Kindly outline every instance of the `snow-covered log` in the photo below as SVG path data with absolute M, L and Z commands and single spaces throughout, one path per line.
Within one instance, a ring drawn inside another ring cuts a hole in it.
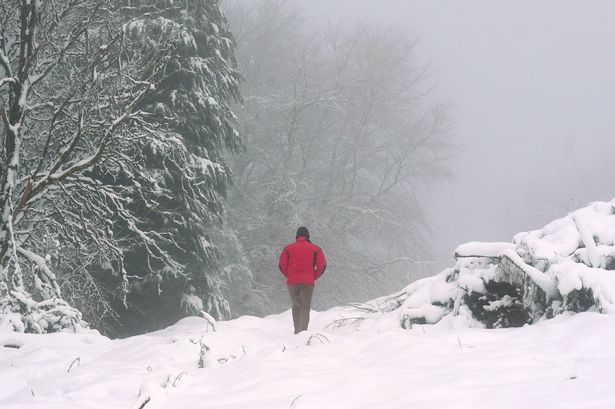
M 416 281 L 399 293 L 372 301 L 378 308 L 366 315 L 377 313 L 397 313 L 401 327 L 408 328 L 416 324 L 434 324 L 444 319 L 490 328 L 520 326 L 557 315 L 567 311 L 578 312 L 592 310 L 604 313 L 615 313 L 615 266 L 613 259 L 615 252 L 615 198 L 610 202 L 595 202 L 547 225 L 541 229 L 517 234 L 511 243 L 469 243 L 459 246 L 455 253 L 457 260 L 455 266 L 435 276 Z

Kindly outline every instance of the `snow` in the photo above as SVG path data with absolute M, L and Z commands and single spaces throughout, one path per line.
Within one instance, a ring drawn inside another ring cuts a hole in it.
M 504 250 L 503 256 L 507 257 L 523 270 L 536 285 L 537 285 L 544 291 L 548 298 L 552 298 L 556 295 L 556 290 L 553 282 L 551 278 L 542 272 L 530 265 L 526 264 L 516 252 L 512 250 Z
M 55 275 L 50 269 L 46 263 L 51 259 L 50 255 L 46 255 L 44 258 L 24 248 L 18 248 L 18 252 L 23 255 L 31 261 L 37 266 L 40 271 L 42 271 L 49 280 L 55 280 Z
M 506 242 L 469 242 L 461 245 L 455 250 L 455 257 L 459 258 L 462 257 L 475 257 L 479 256 L 484 257 L 499 257 L 503 250 L 514 248 L 514 244 Z
M 440 321 L 442 317 L 448 313 L 448 310 L 445 308 L 430 304 L 424 304 L 416 308 L 410 308 L 406 309 L 404 315 L 410 318 L 424 318 L 427 324 L 434 324 Z
M 562 316 L 522 328 L 490 330 L 475 328 L 453 328 L 442 321 L 436 325 L 420 325 L 405 331 L 386 314 L 352 327 L 332 327 L 331 322 L 353 313 L 349 309 L 337 308 L 323 312 L 312 312 L 311 331 L 292 336 L 290 311 L 264 318 L 245 316 L 233 321 L 219 322 L 219 330 L 213 333 L 202 318 L 187 318 L 164 330 L 121 340 L 110 340 L 95 333 L 75 334 L 62 333 L 39 335 L 0 333 L 0 359 L 0 405 L 3 409 L 46 408 L 136 408 L 145 403 L 144 408 L 286 409 L 291 408 L 473 408 L 612 408 L 615 403 L 615 389 L 611 387 L 615 372 L 615 316 L 589 312 Z M 198 369 L 200 343 L 208 346 L 205 369 Z
M 223 167 L 220 163 L 213 162 L 207 158 L 194 156 L 192 159 L 195 163 L 195 167 L 196 165 L 204 175 L 214 174 L 223 174 L 225 171 Z
M 596 251 L 596 244 L 593 237 L 592 233 L 585 221 L 581 212 L 577 212 L 573 217 L 579 232 L 584 245 L 587 252 L 588 259 L 591 266 L 596 267 L 600 266 L 600 255 Z
M 29 78 L 26 78 L 26 80 L 22 82 L 22 87 L 19 101 L 18 102 L 19 107 L 23 110 L 24 108 L 25 110 L 28 95 L 30 86 L 30 82 L 31 83 Z M 14 134 L 17 135 L 17 133 Z
M 615 272 L 597 268 L 592 268 L 580 263 L 567 262 L 557 265 L 552 268 L 559 290 L 563 295 L 567 295 L 574 290 L 579 290 L 583 288 L 591 289 L 593 295 L 597 302 L 596 308 L 601 312 L 610 313 L 615 313 Z
M 404 306 L 410 308 L 416 308 L 426 304 L 437 302 L 446 303 L 453 295 L 457 285 L 445 282 L 449 272 L 445 270 L 445 271 L 435 276 L 416 281 L 404 289 L 404 292 L 410 294 L 404 303 Z
M 234 409 L 319 408 L 504 408 L 615 408 L 615 388 L 611 388 L 615 369 L 615 272 L 611 271 L 615 237 L 614 202 L 596 202 L 537 230 L 517 234 L 511 243 L 471 243 L 458 247 L 456 266 L 411 284 L 399 292 L 367 303 L 313 313 L 309 331 L 293 336 L 291 311 L 263 318 L 244 316 L 235 320 L 215 322 L 210 315 L 187 318 L 164 330 L 120 340 L 111 340 L 91 330 L 37 335 L 14 332 L 22 321 L 6 313 L 0 321 L 0 403 L 1 409 L 44 408 L 230 408 Z M 550 319 L 531 311 L 534 325 L 501 329 L 487 329 L 485 320 L 479 322 L 477 310 L 498 314 L 508 308 L 526 308 L 535 288 L 541 288 L 555 318 Z M 488 284 L 506 278 L 518 284 L 519 275 L 524 295 L 508 294 L 495 298 L 487 290 Z M 582 288 L 592 293 L 590 311 L 574 314 L 566 310 L 569 296 Z M 487 301 L 482 304 L 465 303 L 474 292 Z M 188 296 L 186 300 L 198 310 L 204 304 Z

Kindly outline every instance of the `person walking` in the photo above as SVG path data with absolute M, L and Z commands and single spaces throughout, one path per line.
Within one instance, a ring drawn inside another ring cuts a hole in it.
M 287 279 L 287 285 L 292 305 L 292 315 L 295 334 L 307 330 L 309 324 L 311 303 L 315 281 L 322 276 L 326 268 L 326 258 L 321 248 L 310 242 L 309 230 L 305 227 L 298 227 L 296 235 L 296 241 L 285 246 L 279 258 L 279 268 L 281 272 Z

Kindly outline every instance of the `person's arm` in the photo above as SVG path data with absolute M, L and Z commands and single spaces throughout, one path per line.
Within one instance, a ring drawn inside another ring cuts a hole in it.
M 324 273 L 326 269 L 326 260 L 323 250 L 318 247 L 316 252 L 315 255 L 315 278 L 317 279 L 324 274 Z
M 279 258 L 279 266 L 278 264 L 281 273 L 285 276 L 287 276 L 288 260 L 288 255 L 287 248 L 285 247 L 282 252 Z

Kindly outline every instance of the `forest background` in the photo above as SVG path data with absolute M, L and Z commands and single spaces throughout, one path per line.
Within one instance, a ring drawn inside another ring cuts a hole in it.
M 61 3 L 11 0 L 0 4 L 0 102 L 3 124 L 0 136 L 3 159 L 0 165 L 2 223 L 0 227 L 0 308 L 3 324 L 25 332 L 49 332 L 88 324 L 109 336 L 124 336 L 160 328 L 187 314 L 206 312 L 219 319 L 245 314 L 262 315 L 287 309 L 287 293 L 275 262 L 282 246 L 293 238 L 297 225 L 309 226 L 313 240 L 325 249 L 329 261 L 327 275 L 320 281 L 315 304 L 319 308 L 368 299 L 392 291 L 425 273 L 432 257 L 424 236 L 427 228 L 415 189 L 447 176 L 447 162 L 452 152 L 445 106 L 434 101 L 429 67 L 414 56 L 416 41 L 395 28 L 360 23 L 308 25 L 300 10 L 281 0 L 227 1 L 223 9 L 218 1 L 108 0 L 73 0 Z

